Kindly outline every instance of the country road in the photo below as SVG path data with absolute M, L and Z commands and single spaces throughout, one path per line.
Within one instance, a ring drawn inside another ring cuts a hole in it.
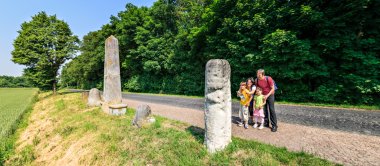
M 278 119 L 280 122 L 284 122 L 303 125 L 329 129 L 345 131 L 369 135 L 380 136 L 380 111 L 371 111 L 339 109 L 315 107 L 301 106 L 285 105 L 275 104 Z M 194 109 L 202 111 L 204 110 L 204 99 L 200 98 L 194 98 L 175 96 L 151 95 L 147 94 L 127 93 L 123 93 L 123 98 L 132 100 L 143 101 L 174 106 Z M 238 103 L 233 101 L 232 107 L 233 115 L 237 115 L 238 107 Z

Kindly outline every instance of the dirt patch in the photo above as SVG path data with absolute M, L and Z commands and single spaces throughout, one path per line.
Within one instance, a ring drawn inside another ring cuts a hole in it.
M 86 159 L 91 157 L 92 156 L 88 154 L 91 154 L 93 149 L 89 145 L 93 140 L 91 139 L 95 136 L 94 135 L 88 134 L 76 141 L 63 143 L 69 146 L 66 148 L 63 146 L 59 146 L 49 152 L 45 153 L 43 153 L 43 156 L 39 156 L 37 160 L 35 161 L 37 164 L 41 163 L 45 163 L 48 165 L 80 165 L 82 161 L 83 162 L 87 160 Z M 54 158 L 59 158 L 58 160 L 54 160 Z M 42 150 L 46 149 L 47 148 L 43 148 Z M 59 149 L 59 148 L 63 148 L 64 149 Z M 56 151 L 56 153 L 53 152 Z
M 51 133 L 57 123 L 57 120 L 51 118 L 47 118 L 48 116 L 48 111 L 50 110 L 54 110 L 54 105 L 49 104 L 49 100 L 51 102 L 52 99 L 44 99 L 40 97 L 40 102 L 36 103 L 33 109 L 34 110 L 38 110 L 32 114 L 29 120 L 29 124 L 25 131 L 21 133 L 19 140 L 17 142 L 17 146 L 16 150 L 20 150 L 24 148 L 24 147 L 28 145 L 33 144 L 33 140 L 34 140 L 39 137 L 41 137 L 41 138 L 45 136 L 44 134 Z
M 64 123 L 62 118 L 59 118 L 59 111 L 54 104 L 58 97 L 45 97 L 46 93 L 44 96 L 40 97 L 40 101 L 34 105 L 34 111 L 30 117 L 28 126 L 20 135 L 19 139 L 16 144 L 16 153 L 20 154 L 24 148 L 32 146 L 35 159 L 31 164 L 34 165 L 77 165 L 90 164 L 94 150 L 92 146 L 88 146 L 96 139 L 96 134 L 85 134 L 79 139 L 77 135 L 64 138 L 58 131 L 62 123 Z M 90 110 L 80 109 L 77 107 L 65 106 L 67 110 L 81 112 L 86 112 L 94 109 L 92 108 L 87 108 Z M 63 98 L 64 101 L 76 101 L 77 97 L 72 95 L 68 95 Z M 23 156 L 16 155 L 7 162 L 20 160 Z M 57 113 L 57 115 L 53 114 Z

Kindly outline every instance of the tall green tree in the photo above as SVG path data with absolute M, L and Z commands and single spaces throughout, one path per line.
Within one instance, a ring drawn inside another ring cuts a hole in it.
M 75 54 L 78 49 L 79 40 L 77 36 L 73 35 L 67 23 L 58 19 L 55 15 L 51 16 L 48 15 L 44 12 L 40 12 L 32 17 L 31 21 L 22 23 L 21 30 L 18 31 L 19 35 L 14 41 L 14 49 L 12 52 L 12 61 L 25 66 L 24 73 L 25 77 L 38 87 L 44 89 L 48 89 L 52 88 L 55 94 L 56 88 L 58 71 L 61 65 Z

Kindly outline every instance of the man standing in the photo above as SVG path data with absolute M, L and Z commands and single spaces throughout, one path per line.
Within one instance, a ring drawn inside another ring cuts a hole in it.
M 276 132 L 277 130 L 277 121 L 274 104 L 274 95 L 275 91 L 274 82 L 272 78 L 268 76 L 265 76 L 265 72 L 264 69 L 259 69 L 257 72 L 257 77 L 256 86 L 261 88 L 264 96 L 264 100 L 266 100 L 266 103 L 264 107 L 264 112 L 265 116 L 264 121 L 264 125 L 265 127 L 269 127 L 268 112 L 268 108 L 269 110 L 270 117 L 272 129 L 271 130 L 272 132 Z

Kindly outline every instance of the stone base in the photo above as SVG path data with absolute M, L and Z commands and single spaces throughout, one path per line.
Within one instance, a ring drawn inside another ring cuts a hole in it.
M 124 103 L 118 104 L 107 104 L 103 103 L 102 107 L 103 111 L 107 113 L 107 114 L 114 115 L 124 115 L 126 112 L 127 104 L 122 104 Z

